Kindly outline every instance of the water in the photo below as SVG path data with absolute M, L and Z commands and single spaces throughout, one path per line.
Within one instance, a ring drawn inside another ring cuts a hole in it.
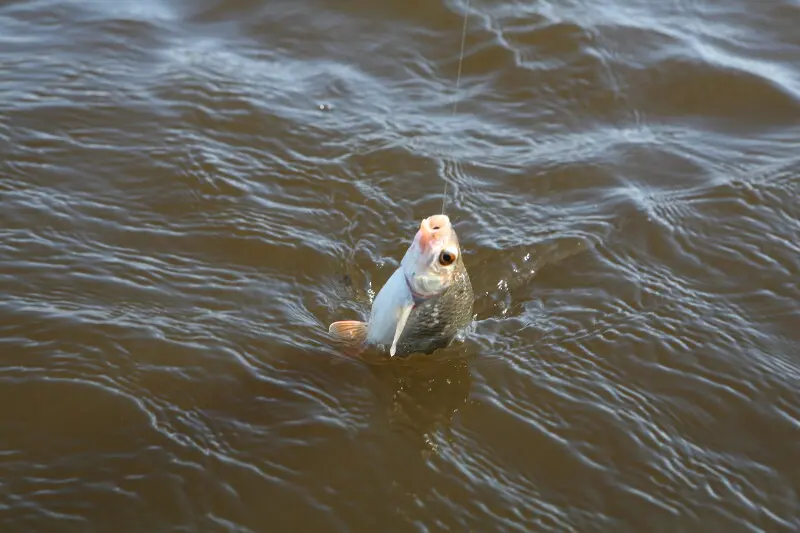
M 800 5 L 795 1 L 472 1 L 457 114 L 451 112 L 465 2 L 315 1 L 18 0 L 0 5 L 0 529 L 4 532 L 274 531 L 789 532 L 800 530 L 800 274 L 800 33 Z M 427 358 L 356 361 L 340 355 L 325 334 L 329 322 L 363 316 L 374 294 L 393 271 L 422 218 L 439 212 L 444 178 L 452 180 L 447 210 L 458 230 L 477 297 L 475 330 L 461 343 Z

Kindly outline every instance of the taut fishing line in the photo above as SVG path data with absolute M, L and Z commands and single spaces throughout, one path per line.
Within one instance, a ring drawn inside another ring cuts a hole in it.
M 466 33 L 469 16 L 470 0 L 467 0 L 463 23 L 459 59 L 456 83 L 453 98 L 453 116 L 457 115 L 458 96 L 464 53 Z M 449 182 L 445 172 L 444 177 L 444 182 L 445 180 L 442 202 L 442 214 L 445 214 L 446 203 L 448 186 Z

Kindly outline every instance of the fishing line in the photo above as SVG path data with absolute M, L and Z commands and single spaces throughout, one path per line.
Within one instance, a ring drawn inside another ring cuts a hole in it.
M 453 98 L 453 116 L 457 115 L 458 96 L 464 53 L 466 33 L 469 15 L 470 3 L 471 0 L 467 0 L 463 23 L 459 59 L 456 83 Z M 445 214 L 445 210 L 448 186 L 449 182 L 446 173 L 444 173 L 444 182 L 445 180 L 442 202 L 442 214 Z

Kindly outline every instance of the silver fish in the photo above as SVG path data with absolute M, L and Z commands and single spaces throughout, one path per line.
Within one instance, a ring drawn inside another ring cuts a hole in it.
M 362 350 L 368 345 L 389 346 L 390 356 L 404 356 L 413 353 L 431 353 L 437 349 L 449 346 L 457 334 L 471 323 L 474 295 L 470 280 L 462 260 L 458 237 L 447 216 L 442 214 L 429 217 L 423 220 L 400 265 L 381 289 L 373 302 L 368 323 L 352 320 L 333 322 L 328 331 L 337 340 L 358 351 Z

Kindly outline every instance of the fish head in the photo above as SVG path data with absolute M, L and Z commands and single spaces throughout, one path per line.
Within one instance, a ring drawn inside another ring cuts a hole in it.
M 416 296 L 426 298 L 438 295 L 445 291 L 454 281 L 461 251 L 456 233 L 447 216 L 442 214 L 429 217 L 422 221 L 413 241 L 401 262 L 401 267 L 410 288 Z

